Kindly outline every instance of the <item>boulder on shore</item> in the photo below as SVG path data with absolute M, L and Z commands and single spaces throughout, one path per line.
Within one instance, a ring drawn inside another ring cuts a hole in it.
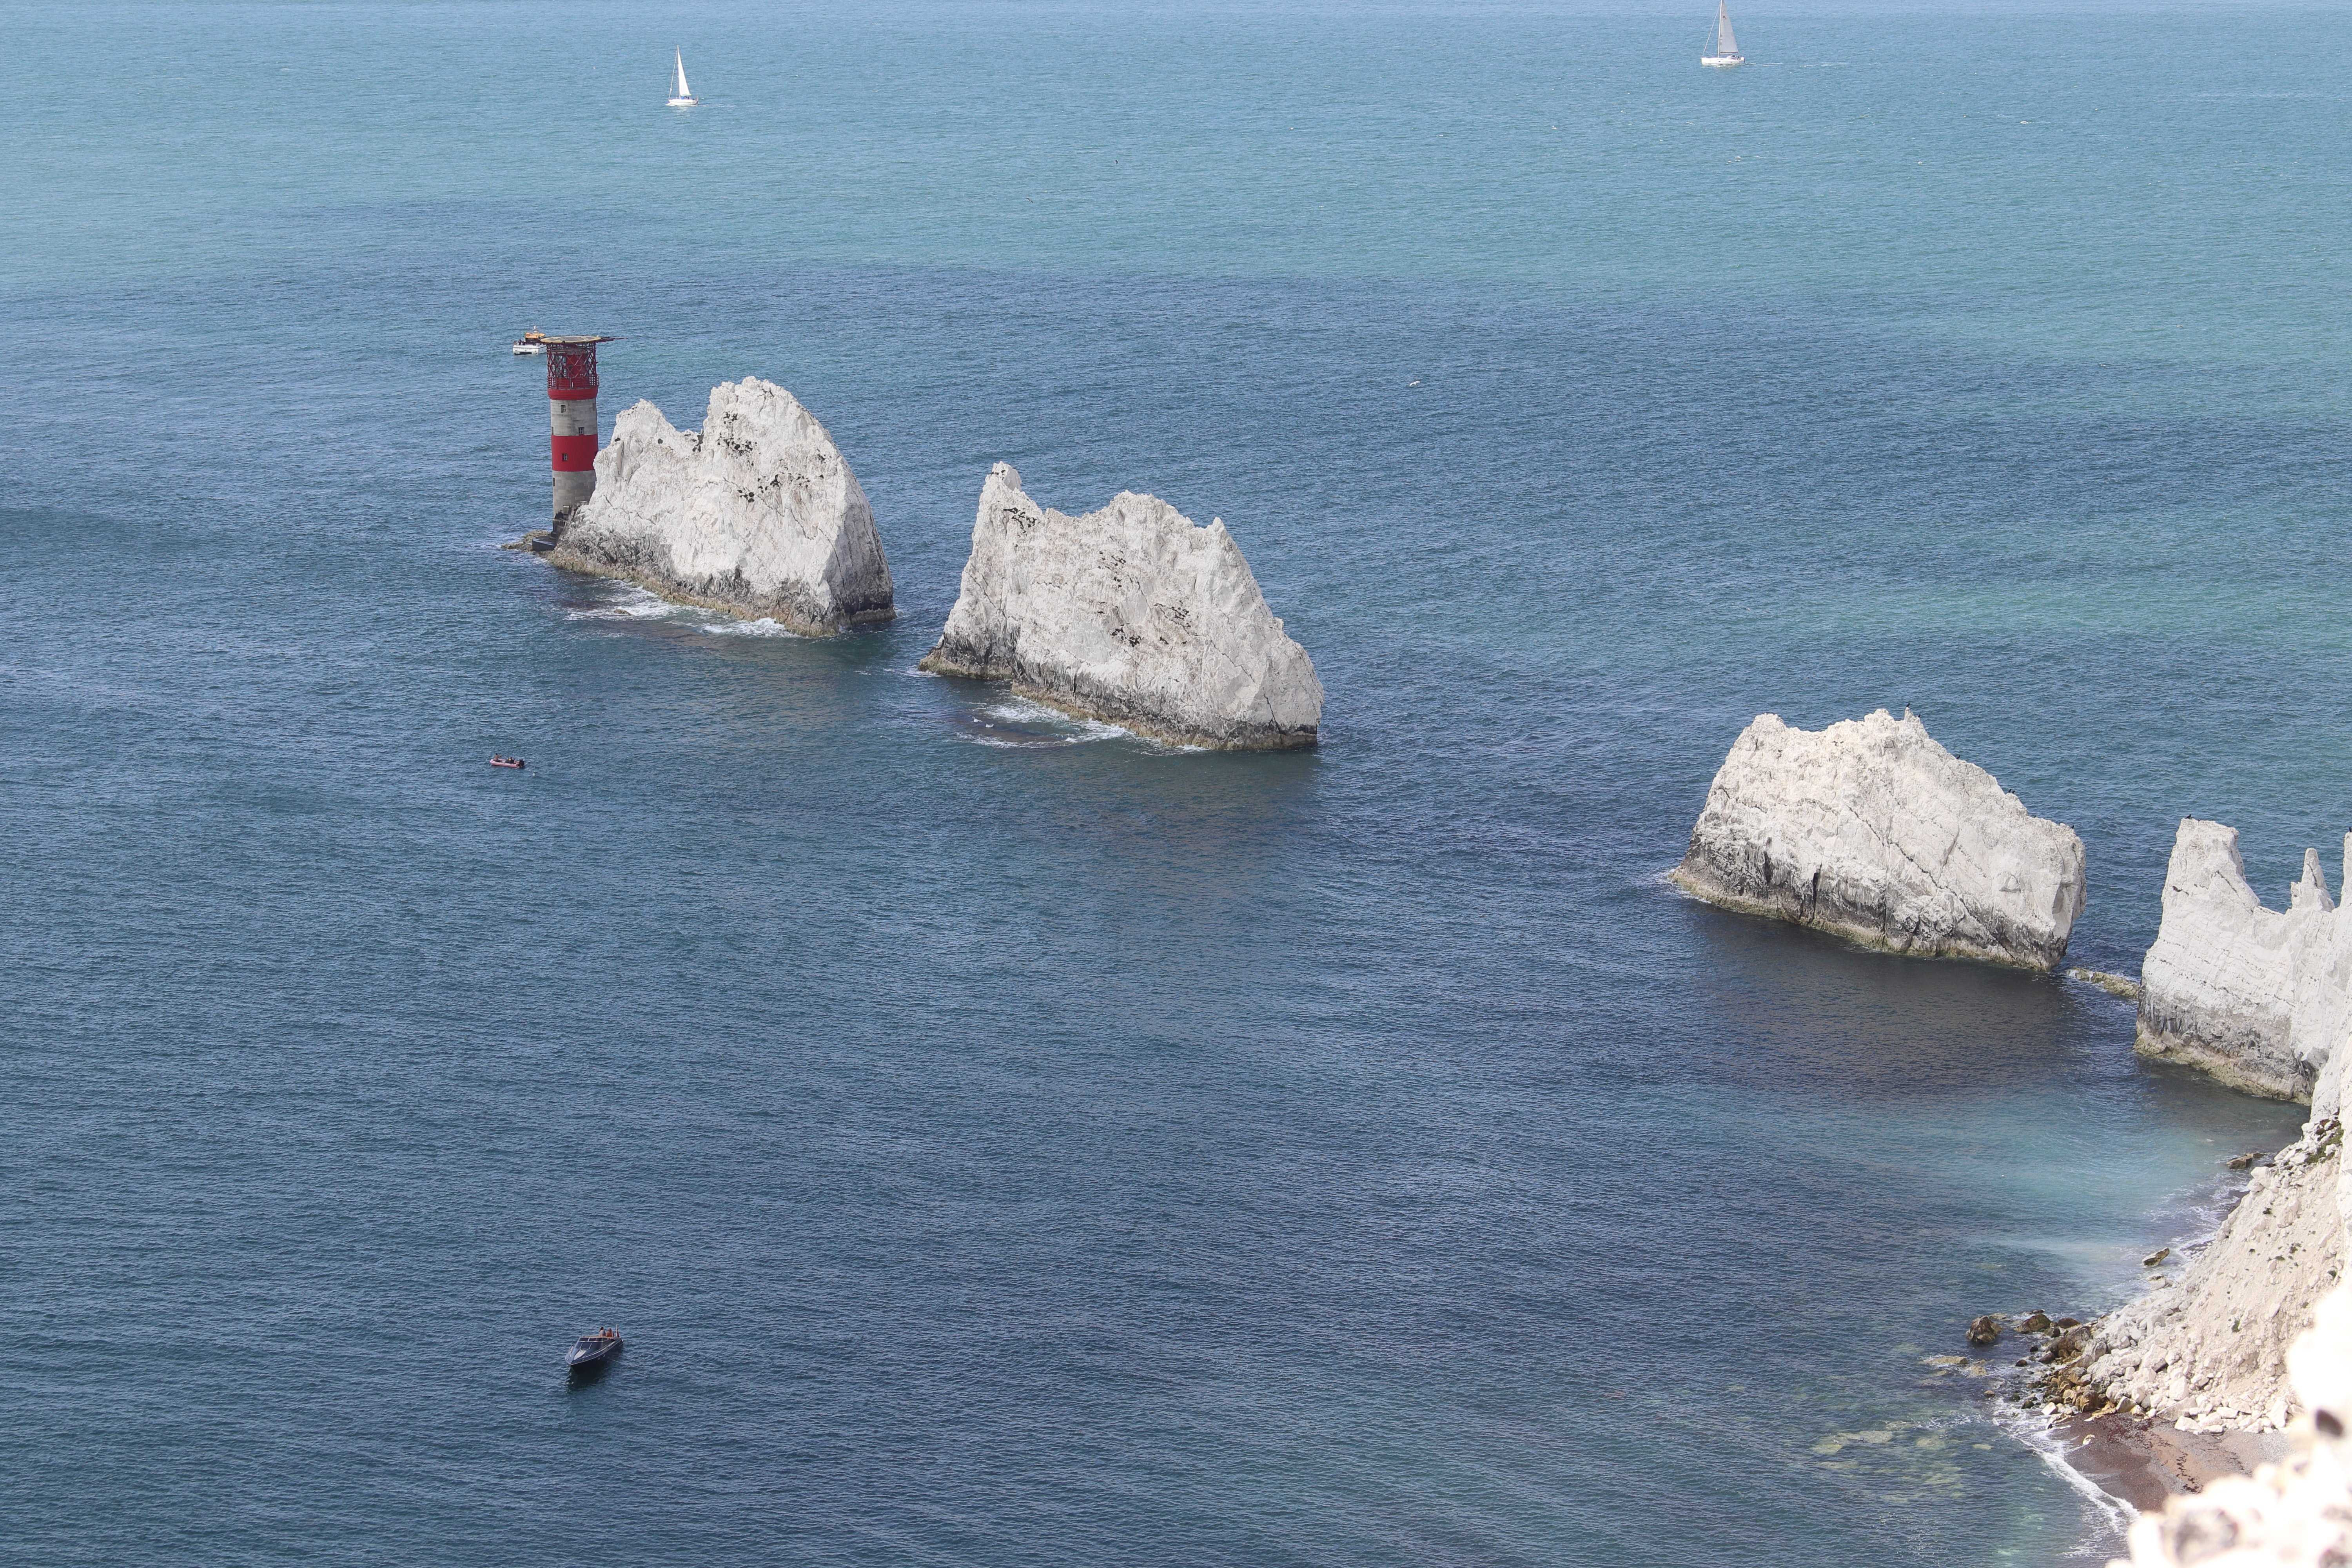
M 1247 563 L 1220 519 L 1202 528 L 1157 497 L 1123 491 L 1100 510 L 1076 518 L 1044 507 L 1024 493 L 1018 471 L 999 462 L 984 482 L 959 595 L 939 641 L 919 668 L 938 674 L 1010 682 L 1016 692 L 1075 715 L 1108 721 L 1158 739 L 1215 749 L 1310 746 L 1317 742 L 1323 692 L 1309 658 L 1269 609 Z
M 1953 757 L 1907 710 L 1899 721 L 1882 710 L 1813 732 L 1790 728 L 1775 714 L 1759 715 L 1740 735 L 1716 776 L 1684 858 L 1669 879 L 1695 897 L 1733 910 L 1777 916 L 1895 952 L 1980 960 L 2047 972 L 2057 968 L 2086 896 L 2084 849 L 2071 826 L 2034 816 L 1986 770 Z
M 2236 830 L 2218 823 L 2186 817 L 2179 826 L 2166 877 L 2159 933 L 2144 962 L 2137 1048 L 2146 1056 L 2200 1068 L 2234 1088 L 2269 1097 L 2311 1101 L 2352 1015 L 2352 920 L 2329 896 L 2316 849 L 2306 849 L 2303 877 L 2291 886 L 2287 910 L 2266 910 L 2246 879 Z M 2347 836 L 2347 873 L 2352 873 L 2352 836 Z
M 651 403 L 641 401 L 618 416 L 612 442 L 595 457 L 595 493 L 559 528 L 549 559 L 560 566 L 631 580 L 666 597 L 753 618 L 766 617 L 803 635 L 826 635 L 894 616 L 892 579 L 866 496 L 824 427 L 782 387 L 751 377 L 712 389 L 702 430 L 680 432 Z

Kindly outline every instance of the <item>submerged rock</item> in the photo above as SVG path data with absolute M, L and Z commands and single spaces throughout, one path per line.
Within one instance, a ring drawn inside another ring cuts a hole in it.
M 2056 969 L 2086 896 L 2085 863 L 2082 842 L 2069 826 L 2034 816 L 1987 771 L 1951 755 L 1907 710 L 1899 721 L 1883 710 L 1812 733 L 1789 727 L 1775 714 L 1761 714 L 1739 737 L 1716 776 L 1685 856 L 1670 879 L 1689 893 L 1725 908 L 1778 916 L 1897 952 L 1977 959 L 2044 971 Z
M 783 388 L 753 377 L 712 389 L 700 432 L 677 430 L 650 402 L 640 402 L 618 416 L 612 442 L 596 455 L 594 495 L 562 524 L 548 558 L 558 565 L 631 580 L 666 597 L 753 617 L 767 617 L 804 635 L 824 635 L 893 616 L 893 583 L 866 496 L 824 426 Z
M 1097 511 L 1075 518 L 1041 506 L 1024 493 L 1018 471 L 1000 462 L 984 482 L 960 593 L 938 644 L 919 665 L 933 673 L 1010 682 L 1017 692 L 1066 711 L 1181 743 L 1223 748 L 1272 748 L 1310 745 L 1317 741 L 1323 694 L 1311 661 L 1271 612 L 1245 560 L 1220 520 L 1203 529 L 1156 497 L 1124 491 Z
M 2337 1052 L 2352 1014 L 2352 921 L 2330 898 L 2316 850 L 2306 850 L 2303 877 L 2292 885 L 2286 910 L 2266 910 L 2246 879 L 2236 830 L 2218 823 L 2187 817 L 2179 826 L 2165 881 L 2159 932 L 2144 963 L 2137 1047 L 2147 1057 L 2195 1066 L 2241 1090 L 2309 1102 Z M 2347 868 L 2352 868 L 2352 836 L 2347 836 Z
M 2136 1003 L 2140 999 L 2142 989 L 2140 984 L 2124 975 L 2082 967 L 2071 967 L 2064 971 L 2066 977 L 2089 984 L 2120 999 Z

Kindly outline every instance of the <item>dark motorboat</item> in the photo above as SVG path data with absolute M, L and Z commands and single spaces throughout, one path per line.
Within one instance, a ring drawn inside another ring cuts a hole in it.
M 578 1338 L 567 1354 L 566 1366 L 569 1376 L 575 1381 L 586 1381 L 601 1375 L 609 1369 L 623 1350 L 625 1342 L 609 1328 Z

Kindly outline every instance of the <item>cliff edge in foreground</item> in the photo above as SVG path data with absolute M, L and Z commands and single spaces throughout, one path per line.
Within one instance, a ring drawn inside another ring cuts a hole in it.
M 782 387 L 751 377 L 712 389 L 700 432 L 678 432 L 650 402 L 639 402 L 618 416 L 612 442 L 595 457 L 595 493 L 561 526 L 548 557 L 556 565 L 631 580 L 666 597 L 752 617 L 766 617 L 803 635 L 824 635 L 893 616 L 893 583 L 866 496 L 824 426 Z
M 2128 1568 L 2337 1568 L 2352 1560 L 2352 1443 L 2346 1435 L 2352 1419 L 2352 1287 L 2338 1287 L 2319 1305 L 2312 1325 L 2287 1354 L 2294 1402 L 2310 1413 L 2294 1425 L 2284 1460 L 2258 1468 L 2251 1477 L 2221 1479 L 2196 1496 L 2175 1498 L 2163 1510 L 2141 1516 L 2130 1529 Z
M 1907 710 L 1899 721 L 1883 710 L 1812 732 L 1790 728 L 1775 714 L 1759 715 L 1740 735 L 1716 776 L 1684 858 L 1669 879 L 1699 899 L 1733 910 L 1777 916 L 1897 953 L 1975 959 L 2044 971 L 2057 968 L 2086 894 L 2084 852 L 2071 826 L 2034 816 L 1986 770 L 1952 756 Z
M 1311 746 L 1318 739 L 1323 692 L 1310 659 L 1268 607 L 1246 562 L 1220 519 L 1202 528 L 1155 497 L 1123 491 L 1099 510 L 1076 518 L 1043 507 L 1025 494 L 1018 471 L 1000 462 L 983 485 L 961 591 L 938 644 L 919 666 L 932 673 L 1010 682 L 1017 692 L 1078 716 L 1101 720 L 1160 739 L 1217 749 Z
M 2236 830 L 2218 823 L 2187 817 L 2179 826 L 2165 881 L 2159 934 L 2145 959 L 2136 1047 L 2145 1056 L 2200 1068 L 2236 1089 L 2270 1097 L 2311 1101 L 2321 1075 L 2334 1061 L 2352 1008 L 2352 919 L 2330 899 L 2315 848 L 2306 850 L 2303 877 L 2292 886 L 2287 910 L 2266 910 L 2246 879 Z M 2352 836 L 2347 836 L 2347 871 L 2352 876 Z

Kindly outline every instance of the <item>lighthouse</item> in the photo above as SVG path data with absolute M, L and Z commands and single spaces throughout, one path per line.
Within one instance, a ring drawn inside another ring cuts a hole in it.
M 573 511 L 589 499 L 594 489 L 593 461 L 598 446 L 596 344 L 615 340 L 609 336 L 551 336 L 544 339 L 551 416 L 551 466 L 552 473 L 552 523 L 559 533 Z

